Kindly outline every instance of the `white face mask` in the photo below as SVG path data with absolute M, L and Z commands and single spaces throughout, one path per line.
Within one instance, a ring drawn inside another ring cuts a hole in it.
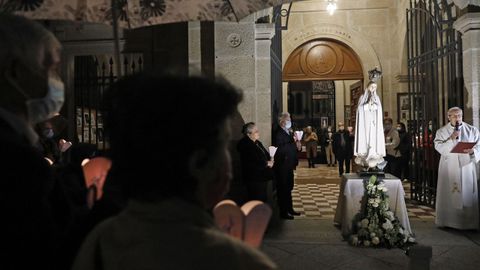
M 286 129 L 290 129 L 292 125 L 291 121 L 286 121 L 285 127 Z
M 48 91 L 46 96 L 42 98 L 32 99 L 27 99 L 26 103 L 29 121 L 34 124 L 44 121 L 51 118 L 60 111 L 63 105 L 64 101 L 64 85 L 62 81 L 58 79 L 53 78 L 49 78 L 48 83 Z

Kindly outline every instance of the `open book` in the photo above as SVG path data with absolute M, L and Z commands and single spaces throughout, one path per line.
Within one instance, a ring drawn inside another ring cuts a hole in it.
M 225 200 L 218 203 L 213 210 L 214 218 L 217 225 L 220 229 L 231 236 L 240 240 L 253 247 L 258 247 L 261 245 L 265 231 L 269 222 L 272 212 L 270 206 L 260 201 L 254 200 L 248 202 L 241 207 L 238 207 L 234 201 L 230 200 Z
M 473 148 L 477 143 L 475 142 L 458 142 L 455 146 L 450 152 L 452 153 L 467 154 L 469 150 Z

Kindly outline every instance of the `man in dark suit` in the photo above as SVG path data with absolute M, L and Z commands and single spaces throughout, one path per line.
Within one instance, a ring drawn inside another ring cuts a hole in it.
M 63 104 L 64 91 L 63 86 L 56 71 L 60 60 L 60 44 L 53 34 L 37 23 L 18 16 L 0 14 L 0 159 L 0 168 L 2 184 L 0 188 L 0 210 L 2 217 L 0 228 L 2 235 L 2 254 L 0 258 L 0 269 L 54 269 L 53 264 L 62 259 L 55 256 L 54 250 L 58 247 L 63 222 L 64 214 L 58 214 L 57 209 L 66 205 L 58 195 L 51 167 L 34 146 L 38 138 L 33 129 L 33 124 L 46 120 L 58 112 Z
M 353 153 L 351 138 L 348 131 L 346 131 L 343 122 L 338 122 L 338 132 L 335 133 L 333 137 L 333 151 L 335 156 L 339 163 L 339 176 L 342 176 L 344 172 L 344 163 L 345 165 L 345 172 L 348 173 L 350 172 L 350 160 L 352 159 Z
M 274 146 L 278 147 L 274 157 L 274 169 L 277 191 L 277 196 L 280 212 L 280 217 L 283 219 L 294 219 L 293 215 L 300 215 L 300 213 L 294 211 L 293 207 L 291 191 L 293 190 L 294 182 L 294 170 L 298 164 L 297 149 L 296 144 L 291 131 L 290 132 L 291 124 L 291 120 L 289 112 L 285 112 L 280 115 L 278 127 L 274 134 Z

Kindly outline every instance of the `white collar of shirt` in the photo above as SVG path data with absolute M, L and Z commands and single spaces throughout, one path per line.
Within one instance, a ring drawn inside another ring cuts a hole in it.
M 25 136 L 32 145 L 35 145 L 38 140 L 38 136 L 31 126 L 27 124 L 27 122 L 21 118 L 14 114 L 0 107 L 0 118 L 4 119 L 13 129 L 16 132 L 20 135 Z

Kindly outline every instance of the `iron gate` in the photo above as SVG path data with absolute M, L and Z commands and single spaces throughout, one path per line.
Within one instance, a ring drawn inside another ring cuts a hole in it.
M 105 136 L 102 113 L 100 107 L 104 92 L 118 77 L 115 73 L 115 64 L 112 56 L 106 55 L 88 55 L 86 56 L 75 56 L 74 63 L 74 87 L 76 135 L 78 142 L 87 143 L 96 145 L 99 150 L 105 150 L 108 146 L 108 141 Z M 143 70 L 143 60 L 141 55 L 137 54 L 125 54 L 120 57 L 123 59 L 121 76 L 123 76 L 139 72 Z
M 434 206 L 435 202 L 439 155 L 434 148 L 435 131 L 446 123 L 446 113 L 449 107 L 456 106 L 463 107 L 462 47 L 460 34 L 453 27 L 457 11 L 453 3 L 448 4 L 446 0 L 411 0 L 409 8 L 406 13 L 408 62 L 408 90 L 409 104 L 408 127 L 412 140 L 412 155 L 410 159 L 410 177 L 412 181 L 411 192 L 412 199 L 428 205 Z

